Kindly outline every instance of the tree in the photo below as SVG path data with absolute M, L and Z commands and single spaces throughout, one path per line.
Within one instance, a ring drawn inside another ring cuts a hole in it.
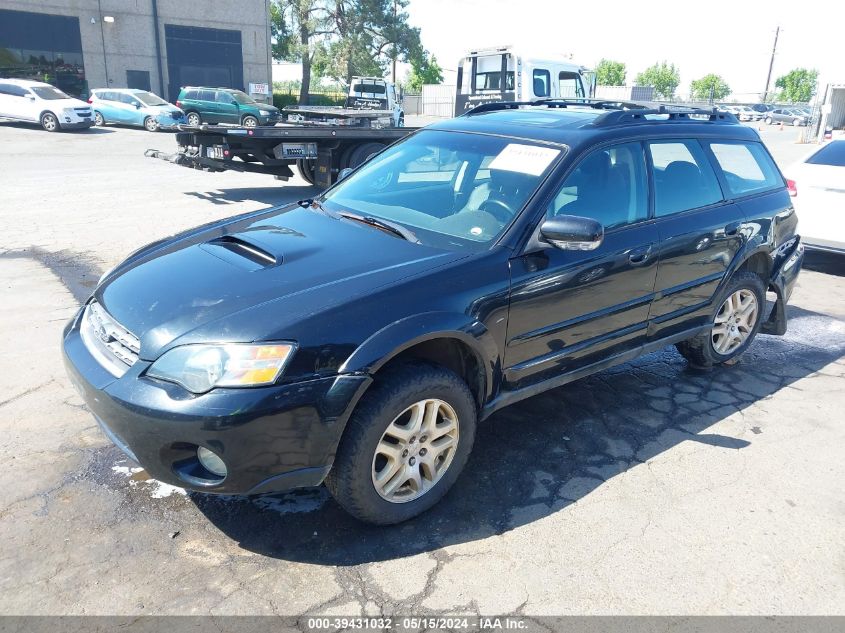
M 333 33 L 330 10 L 333 6 L 329 0 L 273 0 L 270 11 L 271 27 L 271 36 L 276 40 L 272 46 L 273 54 L 279 53 L 280 58 L 300 62 L 302 66 L 302 78 L 299 101 L 300 105 L 307 105 L 314 59 L 321 46 L 321 41 Z
M 440 84 L 443 80 L 442 69 L 434 56 L 430 57 L 428 52 L 420 46 L 419 50 L 410 55 L 409 60 L 411 68 L 406 84 L 409 89 L 415 92 L 419 92 L 424 84 Z
M 621 86 L 625 85 L 626 71 L 626 65 L 621 62 L 605 59 L 601 59 L 596 67 L 596 77 L 598 85 L 607 86 Z
M 818 71 L 801 68 L 796 68 L 776 80 L 775 86 L 781 89 L 780 99 L 789 102 L 809 102 L 815 92 L 818 75 Z
M 731 94 L 731 89 L 721 76 L 712 73 L 691 82 L 691 94 L 693 100 L 720 100 Z
M 674 64 L 669 64 L 665 61 L 653 65 L 637 75 L 635 82 L 637 86 L 653 86 L 656 96 L 667 100 L 672 98 L 676 89 L 680 83 L 680 75 L 679 71 Z

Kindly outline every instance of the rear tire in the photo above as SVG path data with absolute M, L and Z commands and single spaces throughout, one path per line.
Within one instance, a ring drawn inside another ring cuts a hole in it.
M 316 161 L 313 160 L 297 159 L 296 164 L 297 170 L 305 181 L 311 185 L 314 185 L 316 181 L 316 176 L 315 172 L 316 166 Z
M 676 344 L 678 351 L 696 368 L 708 368 L 721 364 L 732 364 L 747 350 L 762 326 L 765 307 L 765 284 L 757 274 L 749 272 L 741 272 L 734 275 L 719 297 L 716 309 L 711 318 L 712 327 L 695 337 Z
M 189 112 L 186 116 L 187 123 L 189 126 L 196 127 L 201 125 L 201 119 L 198 113 L 194 112 Z
M 156 120 L 152 117 L 146 117 L 143 124 L 145 129 L 150 132 L 155 132 L 159 130 L 159 126 Z
M 376 142 L 368 142 L 355 147 L 349 154 L 347 166 L 353 169 L 355 169 L 367 160 L 373 155 L 381 151 L 385 148 L 384 144 Z
M 48 132 L 56 132 L 60 130 L 60 125 L 57 116 L 51 112 L 46 112 L 41 115 L 40 120 L 41 127 Z
M 326 480 L 327 489 L 345 510 L 362 521 L 380 525 L 400 523 L 424 512 L 436 504 L 450 489 L 465 465 L 474 442 L 477 414 L 474 398 L 465 382 L 452 372 L 439 366 L 421 362 L 397 366 L 378 376 L 375 383 L 362 398 L 349 420 L 338 448 L 332 469 Z

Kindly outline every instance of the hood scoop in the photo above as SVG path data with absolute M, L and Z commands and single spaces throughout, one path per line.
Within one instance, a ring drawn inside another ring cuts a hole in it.
M 269 268 L 281 263 L 281 258 L 271 253 L 264 248 L 253 242 L 236 235 L 225 235 L 200 245 L 200 248 L 213 255 L 246 270 L 253 271 Z

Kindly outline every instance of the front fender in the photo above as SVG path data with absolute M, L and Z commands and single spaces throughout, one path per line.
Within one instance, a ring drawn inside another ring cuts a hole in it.
M 339 373 L 362 373 L 373 374 L 394 357 L 417 344 L 436 339 L 454 339 L 468 346 L 476 356 L 479 366 L 484 369 L 485 387 L 484 401 L 489 398 L 494 388 L 494 373 L 501 365 L 500 353 L 493 337 L 484 324 L 464 314 L 443 312 L 431 312 L 408 317 L 390 324 L 375 333 L 362 343 L 349 357 L 339 369 Z

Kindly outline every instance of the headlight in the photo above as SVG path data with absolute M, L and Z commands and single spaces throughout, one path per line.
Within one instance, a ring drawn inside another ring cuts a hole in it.
M 263 116 L 267 116 L 270 115 L 270 111 L 266 110 L 259 110 L 259 114 Z
M 154 362 L 146 372 L 148 376 L 176 383 L 194 393 L 204 393 L 215 387 L 248 387 L 272 384 L 278 379 L 295 348 L 294 344 L 286 343 L 272 344 L 245 344 L 189 345 L 177 347 L 167 352 Z

